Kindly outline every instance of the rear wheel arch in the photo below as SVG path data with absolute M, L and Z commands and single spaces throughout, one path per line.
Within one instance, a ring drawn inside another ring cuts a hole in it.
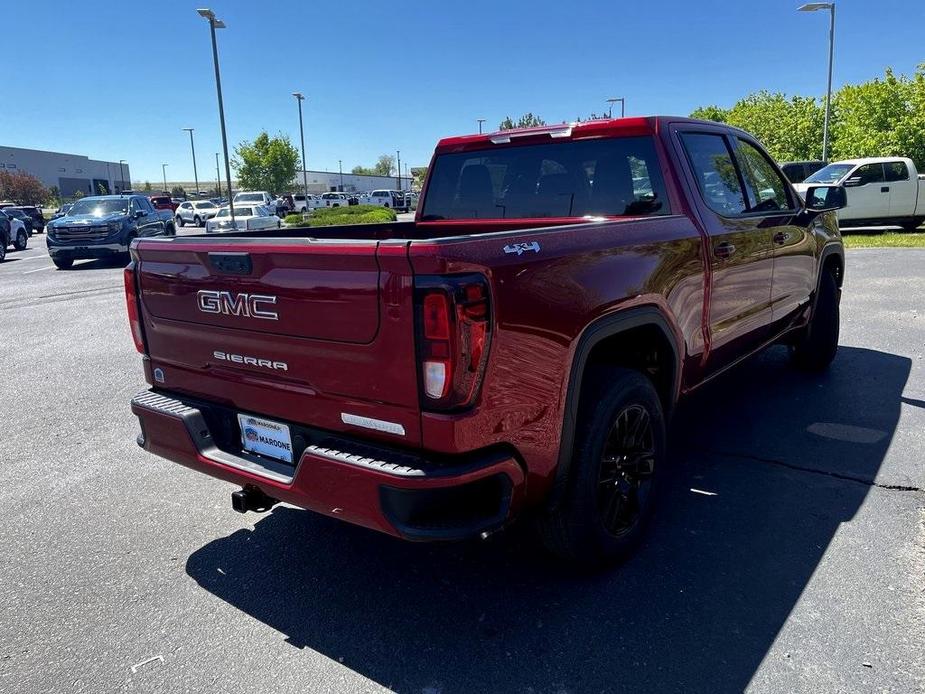
M 575 440 L 575 434 L 581 411 L 583 394 L 590 391 L 589 384 L 595 381 L 588 378 L 595 370 L 622 367 L 632 368 L 642 373 L 650 379 L 659 395 L 666 418 L 671 414 L 679 390 L 681 373 L 680 360 L 681 351 L 669 320 L 660 309 L 654 306 L 631 308 L 599 319 L 587 327 L 579 338 L 570 367 L 557 465 L 554 485 L 546 506 L 553 507 L 561 499 L 567 483 Z

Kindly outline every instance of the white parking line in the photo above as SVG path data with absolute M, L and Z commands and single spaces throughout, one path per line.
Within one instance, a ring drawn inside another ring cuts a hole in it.
M 26 271 L 20 274 L 29 274 L 46 270 L 54 269 L 56 267 L 53 265 L 49 266 L 36 269 Z

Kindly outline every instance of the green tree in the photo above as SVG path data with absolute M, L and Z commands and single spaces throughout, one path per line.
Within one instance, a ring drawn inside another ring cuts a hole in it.
M 180 198 L 185 198 L 186 194 L 184 188 L 180 186 L 174 186 L 170 192 L 171 197 Z
M 232 160 L 232 165 L 236 170 L 239 186 L 246 190 L 264 190 L 272 192 L 287 190 L 296 173 L 299 160 L 299 153 L 287 136 L 280 134 L 272 138 L 264 131 L 259 134 L 253 142 L 242 141 L 235 149 L 235 155 Z
M 543 126 L 547 124 L 544 120 L 530 112 L 521 116 L 517 121 L 513 121 L 510 116 L 506 117 L 499 125 L 499 130 L 507 130 L 519 128 L 525 128 Z
M 925 63 L 918 66 L 912 77 L 898 76 L 888 67 L 882 79 L 878 78 L 856 85 L 845 85 L 835 94 L 833 99 L 832 150 L 834 159 L 877 156 L 907 156 L 913 159 L 919 168 L 925 168 Z
M 715 105 L 709 105 L 711 106 L 701 107 L 696 109 L 689 115 L 693 118 L 723 123 L 727 122 L 728 110 L 722 108 Z
M 359 165 L 352 168 L 351 173 L 359 175 L 390 176 L 395 174 L 396 169 L 395 166 L 396 160 L 392 155 L 386 154 L 381 154 L 378 158 L 376 163 L 371 167 L 366 167 Z
M 144 192 L 148 192 L 152 191 L 152 186 L 150 182 L 151 181 L 145 181 L 143 189 Z

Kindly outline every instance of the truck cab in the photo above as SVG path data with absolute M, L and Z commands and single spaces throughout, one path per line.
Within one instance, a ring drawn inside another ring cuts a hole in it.
M 925 177 L 919 175 L 914 162 L 910 158 L 896 157 L 852 159 L 834 162 L 812 174 L 794 187 L 801 193 L 813 184 L 826 184 L 843 185 L 847 196 L 847 206 L 838 213 L 839 219 L 843 226 L 897 225 L 907 230 L 916 230 L 925 220 Z

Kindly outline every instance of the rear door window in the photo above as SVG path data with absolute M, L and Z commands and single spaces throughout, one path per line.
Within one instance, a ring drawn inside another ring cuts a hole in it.
M 888 162 L 884 165 L 885 175 L 885 180 L 888 182 L 895 182 L 908 180 L 909 177 L 908 168 L 904 162 L 898 161 L 896 162 Z
M 681 138 L 700 190 L 707 205 L 713 210 L 724 216 L 734 216 L 742 214 L 746 211 L 746 203 L 739 175 L 731 152 L 724 136 L 719 133 L 681 133 Z
M 502 146 L 484 150 L 439 155 L 436 159 L 422 213 L 423 220 L 456 219 L 502 219 L 601 216 L 644 216 L 670 213 L 665 185 L 652 137 L 640 136 L 538 144 Z

